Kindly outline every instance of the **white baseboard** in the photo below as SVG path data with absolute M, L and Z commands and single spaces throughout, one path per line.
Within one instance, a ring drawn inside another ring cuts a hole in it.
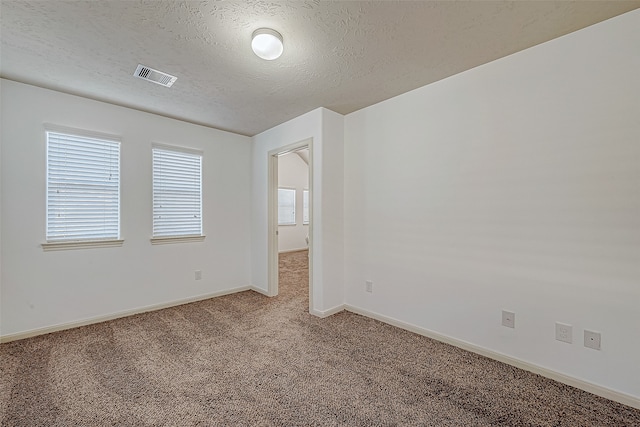
M 250 290 L 251 286 L 244 286 L 215 292 L 163 303 L 156 304 L 110 314 L 44 327 L 6 335 L 0 335 L 0 343 L 4 343 L 50 333 L 103 322 L 129 316 L 176 306 L 239 292 Z
M 574 387 L 619 403 L 640 409 L 640 398 L 594 384 L 527 362 L 512 357 L 504 354 L 487 349 L 465 341 L 456 339 L 415 325 L 404 322 L 394 318 L 382 315 L 360 308 L 346 304 L 342 307 L 348 311 L 368 317 L 427 337 L 442 342 L 458 347 L 463 349 L 510 365 Z
M 303 247 L 305 248 L 293 249 L 285 250 L 277 252 L 280 254 L 289 253 L 297 252 L 306 251 L 310 248 L 307 247 Z
M 322 318 L 328 317 L 334 314 L 341 312 L 345 310 L 345 305 L 340 305 L 323 311 L 314 309 L 310 309 L 309 313 L 317 317 Z
M 254 291 L 268 297 L 272 297 L 271 296 L 268 291 L 257 287 L 255 285 L 251 285 L 250 288 L 250 290 Z

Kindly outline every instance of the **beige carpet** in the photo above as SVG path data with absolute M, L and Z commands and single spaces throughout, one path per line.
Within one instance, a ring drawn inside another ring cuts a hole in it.
M 0 425 L 8 426 L 405 426 L 640 426 L 639 411 L 474 354 L 354 314 L 342 313 L 323 320 L 308 315 L 305 251 L 281 256 L 280 296 L 271 299 L 250 291 L 67 331 L 0 345 Z

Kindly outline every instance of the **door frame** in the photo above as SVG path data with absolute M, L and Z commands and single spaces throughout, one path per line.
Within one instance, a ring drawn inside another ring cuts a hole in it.
M 278 189 L 278 157 L 306 148 L 309 150 L 309 162 L 308 166 L 309 184 L 309 261 L 309 311 L 311 312 L 313 305 L 313 201 L 313 138 L 308 138 L 298 142 L 275 149 L 268 152 L 268 252 L 268 296 L 276 296 L 278 293 L 278 229 L 278 205 L 277 201 Z

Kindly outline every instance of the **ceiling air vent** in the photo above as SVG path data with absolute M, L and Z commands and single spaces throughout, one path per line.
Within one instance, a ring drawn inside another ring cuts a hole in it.
M 134 76 L 154 83 L 162 85 L 166 87 L 171 87 L 178 77 L 176 77 L 140 64 L 139 64 L 135 72 L 134 71 Z

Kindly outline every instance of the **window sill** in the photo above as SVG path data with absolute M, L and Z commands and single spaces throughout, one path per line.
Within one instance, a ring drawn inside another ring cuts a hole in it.
M 202 242 L 206 236 L 202 235 L 196 235 L 194 236 L 186 236 L 164 237 L 156 237 L 150 239 L 152 245 L 170 244 L 179 243 Z
M 124 240 L 90 240 L 88 241 L 75 241 L 53 242 L 42 243 L 41 245 L 44 251 L 72 250 L 79 249 L 87 249 L 105 247 L 119 247 L 123 245 Z

